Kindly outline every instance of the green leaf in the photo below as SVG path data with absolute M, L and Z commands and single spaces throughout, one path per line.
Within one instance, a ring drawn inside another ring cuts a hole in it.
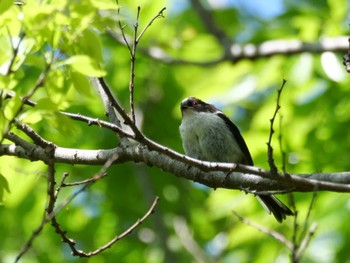
M 6 103 L 4 110 L 4 117 L 8 120 L 12 120 L 15 116 L 16 113 L 22 104 L 22 102 L 19 97 L 20 96 L 14 95 L 10 100 L 9 98 L 8 103 Z
M 77 72 L 72 72 L 71 77 L 73 87 L 79 94 L 83 94 L 85 96 L 90 96 L 92 95 L 91 90 L 91 86 L 89 81 L 88 81 L 87 77 Z
M 82 52 L 80 53 L 83 53 L 89 56 L 99 62 L 103 61 L 102 50 L 102 45 L 100 40 L 96 33 L 91 30 L 87 29 L 86 31 L 85 29 L 79 41 L 78 45 Z
M 4 199 L 4 193 L 5 191 L 9 193 L 10 193 L 10 190 L 8 182 L 6 178 L 1 174 L 0 175 L 0 204 L 3 203 Z
M 1 14 L 7 11 L 13 4 L 13 0 L 3 0 L 1 1 L 0 2 L 0 14 Z
M 91 4 L 98 9 L 102 9 L 105 10 L 109 9 L 116 10 L 117 8 L 117 6 L 116 1 L 112 0 L 91 0 Z
M 77 55 L 69 58 L 63 63 L 69 65 L 70 65 L 73 70 L 87 76 L 96 77 L 101 77 L 105 75 L 106 73 L 105 71 L 101 69 L 97 62 L 90 57 L 85 55 Z
M 51 100 L 48 98 L 42 98 L 37 101 L 36 109 L 39 110 L 45 110 L 43 111 L 47 110 L 48 111 L 53 108 L 53 104 L 52 100 Z M 57 107 L 56 104 L 55 107 Z

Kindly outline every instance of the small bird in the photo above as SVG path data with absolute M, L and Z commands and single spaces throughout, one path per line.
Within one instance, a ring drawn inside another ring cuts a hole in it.
M 236 125 L 222 112 L 214 106 L 194 97 L 188 97 L 181 102 L 182 121 L 180 127 L 180 132 L 185 152 L 188 156 L 201 160 L 215 162 L 236 163 L 253 166 L 253 161 L 247 146 Z M 281 223 L 288 215 L 294 215 L 292 211 L 278 199 L 273 195 L 256 195 L 259 201 L 269 213 L 273 213 L 277 221 Z

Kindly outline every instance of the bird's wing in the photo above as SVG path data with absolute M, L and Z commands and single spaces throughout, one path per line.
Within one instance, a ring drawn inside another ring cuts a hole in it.
M 225 121 L 226 125 L 228 126 L 230 130 L 237 142 L 244 155 L 246 163 L 243 164 L 245 164 L 254 166 L 253 165 L 253 161 L 247 146 L 238 128 L 225 114 L 220 111 L 217 111 L 216 114 Z

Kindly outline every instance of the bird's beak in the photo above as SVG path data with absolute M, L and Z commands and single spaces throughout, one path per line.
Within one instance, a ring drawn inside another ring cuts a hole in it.
M 188 99 L 187 98 L 185 99 L 181 102 L 181 110 L 183 111 L 187 109 L 189 109 L 188 103 Z

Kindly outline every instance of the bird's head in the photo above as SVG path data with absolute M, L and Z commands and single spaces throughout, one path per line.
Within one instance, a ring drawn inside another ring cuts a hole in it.
M 185 98 L 181 103 L 181 109 L 182 115 L 190 113 L 201 112 L 211 112 L 213 113 L 217 111 L 217 110 L 214 106 L 203 101 L 197 98 L 193 97 L 187 97 L 189 98 Z

